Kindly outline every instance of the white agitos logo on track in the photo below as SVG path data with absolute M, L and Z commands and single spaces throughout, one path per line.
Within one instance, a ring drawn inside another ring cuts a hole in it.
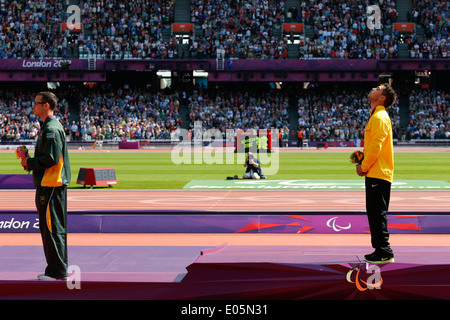
M 327 221 L 326 225 L 334 230 L 334 231 L 339 232 L 342 230 L 347 230 L 351 228 L 351 224 L 349 222 L 348 226 L 341 226 L 336 224 L 336 219 L 339 217 L 333 217 Z

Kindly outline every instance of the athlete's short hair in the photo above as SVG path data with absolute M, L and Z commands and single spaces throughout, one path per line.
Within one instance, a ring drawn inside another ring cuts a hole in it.
M 386 83 L 384 83 L 384 88 L 382 94 L 382 95 L 386 97 L 385 99 L 384 106 L 387 109 L 392 106 L 395 102 L 397 98 L 397 95 L 395 91 L 390 84 Z
M 53 111 L 56 107 L 58 102 L 58 99 L 54 93 L 46 91 L 42 91 L 37 94 L 37 96 L 41 96 L 42 102 L 45 103 L 49 103 L 51 111 L 52 109 Z

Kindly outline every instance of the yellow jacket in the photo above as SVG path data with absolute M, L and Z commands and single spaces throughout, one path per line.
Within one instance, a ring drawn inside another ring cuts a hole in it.
M 391 184 L 393 181 L 394 165 L 392 128 L 390 119 L 385 107 L 380 105 L 375 108 L 365 129 L 364 140 L 364 159 L 361 165 L 362 172 L 367 172 L 367 177 L 376 178 L 389 181 Z

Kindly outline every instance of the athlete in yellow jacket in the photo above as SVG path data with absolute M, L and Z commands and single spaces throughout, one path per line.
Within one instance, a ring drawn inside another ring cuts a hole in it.
M 370 119 L 365 129 L 364 142 L 364 159 L 361 165 L 357 165 L 356 169 L 359 176 L 365 176 L 366 204 L 367 213 L 371 234 L 371 242 L 375 251 L 371 254 L 365 256 L 366 261 L 372 263 L 379 263 L 394 262 L 394 255 L 389 243 L 389 232 L 387 226 L 387 216 L 389 205 L 391 185 L 393 181 L 394 168 L 393 149 L 393 139 L 391 122 L 388 114 L 386 110 L 393 105 L 396 99 L 396 94 L 392 87 L 388 84 L 383 84 L 371 90 L 368 96 L 371 103 Z
M 366 177 L 376 178 L 388 181 L 391 183 L 393 182 L 394 164 L 393 153 L 393 141 L 391 121 L 385 107 L 380 105 L 371 111 L 371 116 L 365 130 L 364 141 L 364 159 L 361 165 L 361 170 L 367 173 Z

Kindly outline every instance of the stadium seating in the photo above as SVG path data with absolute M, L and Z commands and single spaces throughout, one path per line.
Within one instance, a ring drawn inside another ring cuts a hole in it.
M 64 125 L 71 140 L 88 141 L 102 139 L 120 141 L 124 138 L 131 139 L 178 139 L 182 123 L 179 111 L 179 94 L 146 93 L 136 88 L 116 90 L 114 96 L 109 90 L 86 93 L 81 97 L 80 122 L 69 123 L 69 115 L 66 99 L 62 99 L 58 117 Z M 268 91 L 263 94 L 259 91 L 244 91 L 230 90 L 221 92 L 204 92 L 194 91 L 189 100 L 189 119 L 192 129 L 195 121 L 201 121 L 202 130 L 217 129 L 224 133 L 238 129 L 282 129 L 287 132 L 290 130 L 287 93 Z M 338 92 L 320 90 L 304 92 L 298 98 L 298 128 L 304 132 L 303 136 L 311 141 L 350 141 L 363 138 L 365 125 L 369 117 L 368 109 L 363 106 L 368 106 L 367 92 L 357 89 Z M 423 89 L 416 89 L 410 93 L 410 112 L 407 127 L 404 132 L 400 132 L 400 115 L 398 102 L 389 110 L 394 132 L 394 139 L 450 139 L 450 101 L 448 93 L 442 91 Z M 0 92 L 0 136 L 3 143 L 31 139 L 35 139 L 40 124 L 31 111 L 31 102 L 34 98 L 29 94 L 19 95 L 15 92 Z
M 411 93 L 410 100 L 410 108 L 409 123 L 405 133 L 405 139 L 450 139 L 450 132 L 449 128 L 450 120 L 450 111 L 449 98 L 448 94 L 438 90 L 416 90 Z
M 196 92 L 191 96 L 189 106 L 191 122 L 200 121 L 205 129 L 217 128 L 224 133 L 230 129 L 241 129 L 245 130 L 252 129 L 269 129 L 273 128 L 280 129 L 289 127 L 288 114 L 288 103 L 286 95 L 280 95 L 275 92 L 268 92 L 262 93 L 258 91 L 251 92 L 245 91 L 222 91 L 211 94 Z
M 185 10 L 185 21 L 181 21 L 176 1 L 151 0 L 140 1 L 105 0 L 100 3 L 88 0 L 79 1 L 82 29 L 74 33 L 67 28 L 66 5 L 56 1 L 28 1 L 20 0 L 9 2 L 0 0 L 0 58 L 13 60 L 21 58 L 83 58 L 94 57 L 104 59 L 197 59 L 222 57 L 244 59 L 365 59 L 394 60 L 401 57 L 401 49 L 407 47 L 407 57 L 415 59 L 447 59 L 450 42 L 447 23 L 450 2 L 442 0 L 411 0 L 411 13 L 401 9 L 394 0 L 380 1 L 382 27 L 372 31 L 367 26 L 366 0 L 335 1 L 323 0 L 297 2 L 276 0 L 191 0 Z M 88 90 L 80 93 L 80 110 L 71 110 L 64 91 L 57 114 L 71 140 L 86 141 L 98 139 L 177 139 L 184 118 L 191 122 L 200 121 L 205 130 L 216 128 L 223 132 L 228 129 L 277 128 L 287 132 L 301 128 L 308 139 L 345 141 L 362 138 L 364 125 L 368 117 L 366 93 L 355 89 L 341 93 L 310 90 L 299 95 L 297 112 L 289 111 L 288 94 L 282 90 L 271 90 L 266 92 L 247 90 L 197 90 L 188 97 L 188 116 L 183 118 L 180 112 L 179 94 L 151 91 L 135 86 L 130 88 Z M 413 89 L 409 103 L 408 126 L 400 129 L 400 108 L 398 103 L 391 108 L 390 112 L 396 139 L 420 138 L 449 138 L 449 100 L 447 92 L 427 89 Z M 3 142 L 35 139 L 40 124 L 31 111 L 32 89 L 5 90 L 0 91 L 0 136 Z M 78 112 L 79 120 L 71 120 L 71 112 Z M 184 32 L 187 38 L 179 36 Z
M 405 38 L 403 34 L 393 30 L 393 23 L 397 21 L 398 13 L 395 0 L 384 0 L 381 6 L 381 30 L 368 30 L 366 23 L 366 1 L 354 0 L 344 2 L 336 1 L 301 1 L 299 6 L 286 7 L 286 3 L 280 0 L 226 1 L 213 0 L 203 1 L 193 0 L 187 14 L 191 20 L 181 22 L 192 23 L 197 27 L 190 33 L 189 46 L 182 46 L 182 39 L 169 31 L 175 20 L 175 1 L 154 0 L 143 2 L 130 2 L 119 0 L 107 0 L 100 5 L 93 1 L 79 1 L 82 30 L 74 33 L 64 27 L 68 16 L 62 3 L 50 1 L 44 2 L 13 1 L 0 17 L 0 59 L 57 57 L 82 58 L 92 57 L 111 59 L 211 58 L 221 54 L 226 57 L 251 59 L 324 58 L 394 59 L 399 57 L 399 43 L 407 42 L 412 58 L 446 58 L 449 44 L 447 19 L 449 6 L 447 1 L 412 0 L 412 11 L 408 13 L 409 22 L 417 24 L 423 32 L 416 32 Z M 283 31 L 284 22 L 296 22 L 304 24 L 304 31 L 299 34 L 298 52 L 294 55 L 289 49 L 289 38 L 295 35 Z

